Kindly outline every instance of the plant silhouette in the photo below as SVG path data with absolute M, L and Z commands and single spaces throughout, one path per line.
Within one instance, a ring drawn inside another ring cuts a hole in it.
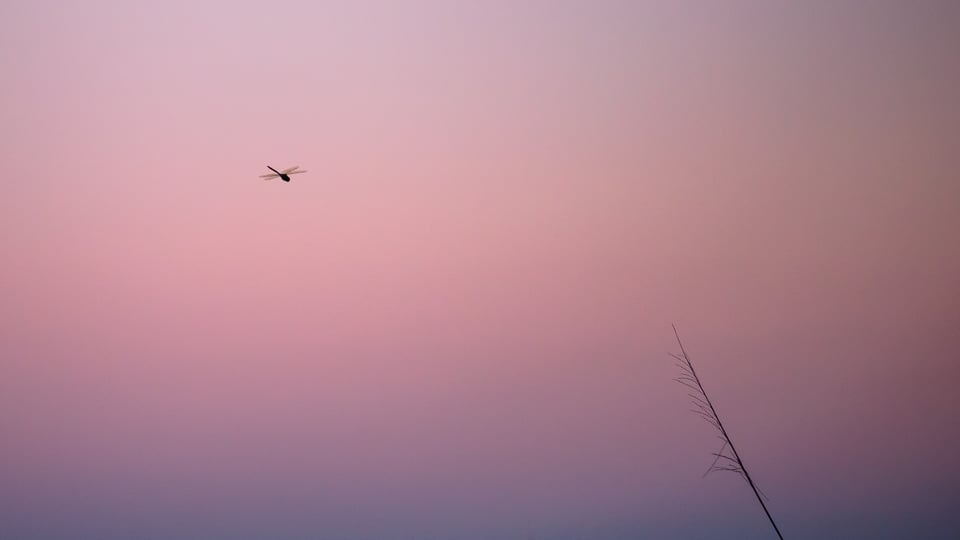
M 778 537 L 783 540 L 783 536 L 764 502 L 765 497 L 755 483 L 747 470 L 728 433 L 720 419 L 697 374 L 679 336 L 676 326 L 672 326 L 682 354 L 669 353 L 677 362 L 677 366 L 681 371 L 681 375 L 674 380 L 692 390 L 688 395 L 696 409 L 690 409 L 715 428 L 719 433 L 718 437 L 723 443 L 719 451 L 712 453 L 714 460 L 703 476 L 715 471 L 728 471 L 739 475 L 746 481 L 755 494 Z

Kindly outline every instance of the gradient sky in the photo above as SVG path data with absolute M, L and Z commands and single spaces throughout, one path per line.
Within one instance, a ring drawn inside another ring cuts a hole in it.
M 5 183 L 0 210 L 0 537 L 15 539 L 463 539 L 767 539 L 773 534 L 748 486 L 732 475 L 701 476 L 717 446 L 712 431 L 691 414 L 670 357 L 675 322 L 712 397 L 787 538 L 950 538 L 960 526 L 960 391 L 960 4 L 953 2 L 143 2 L 6 0 L 0 6 L 0 147 Z M 308 168 L 290 184 L 258 180 L 266 165 Z

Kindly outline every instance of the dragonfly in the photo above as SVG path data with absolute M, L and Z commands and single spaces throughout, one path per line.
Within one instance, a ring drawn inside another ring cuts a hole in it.
M 279 178 L 285 182 L 290 182 L 290 178 L 289 175 L 308 172 L 304 170 L 299 170 L 299 166 L 295 166 L 279 171 L 268 165 L 267 168 L 274 172 L 272 174 L 262 175 L 259 177 L 265 180 L 270 180 L 275 178 Z

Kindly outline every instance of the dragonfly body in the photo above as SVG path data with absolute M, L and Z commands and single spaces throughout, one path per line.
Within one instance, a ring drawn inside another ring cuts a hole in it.
M 303 173 L 308 172 L 304 170 L 298 170 L 300 166 L 295 166 L 290 168 L 279 171 L 270 166 L 266 166 L 274 173 L 266 175 L 259 176 L 265 180 L 269 180 L 275 178 L 279 178 L 285 182 L 290 182 L 291 180 L 289 175 Z
M 283 181 L 288 182 L 290 181 L 290 177 L 288 175 L 275 170 L 272 167 L 268 166 L 269 169 L 277 174 Z

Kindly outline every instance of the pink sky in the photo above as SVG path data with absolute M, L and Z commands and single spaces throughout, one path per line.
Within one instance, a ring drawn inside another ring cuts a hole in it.
M 667 352 L 676 350 L 669 324 L 676 321 L 705 383 L 788 538 L 940 538 L 957 529 L 960 356 L 960 107 L 960 10 L 949 2 L 737 3 L 547 2 L 14 2 L 0 5 L 0 150 L 7 183 L 0 210 L 0 537 L 24 539 L 228 538 L 457 539 L 524 538 L 770 538 L 771 531 L 747 486 L 731 475 L 700 478 L 716 448 L 711 431 L 691 414 Z M 309 169 L 290 184 L 260 181 L 268 165 Z

